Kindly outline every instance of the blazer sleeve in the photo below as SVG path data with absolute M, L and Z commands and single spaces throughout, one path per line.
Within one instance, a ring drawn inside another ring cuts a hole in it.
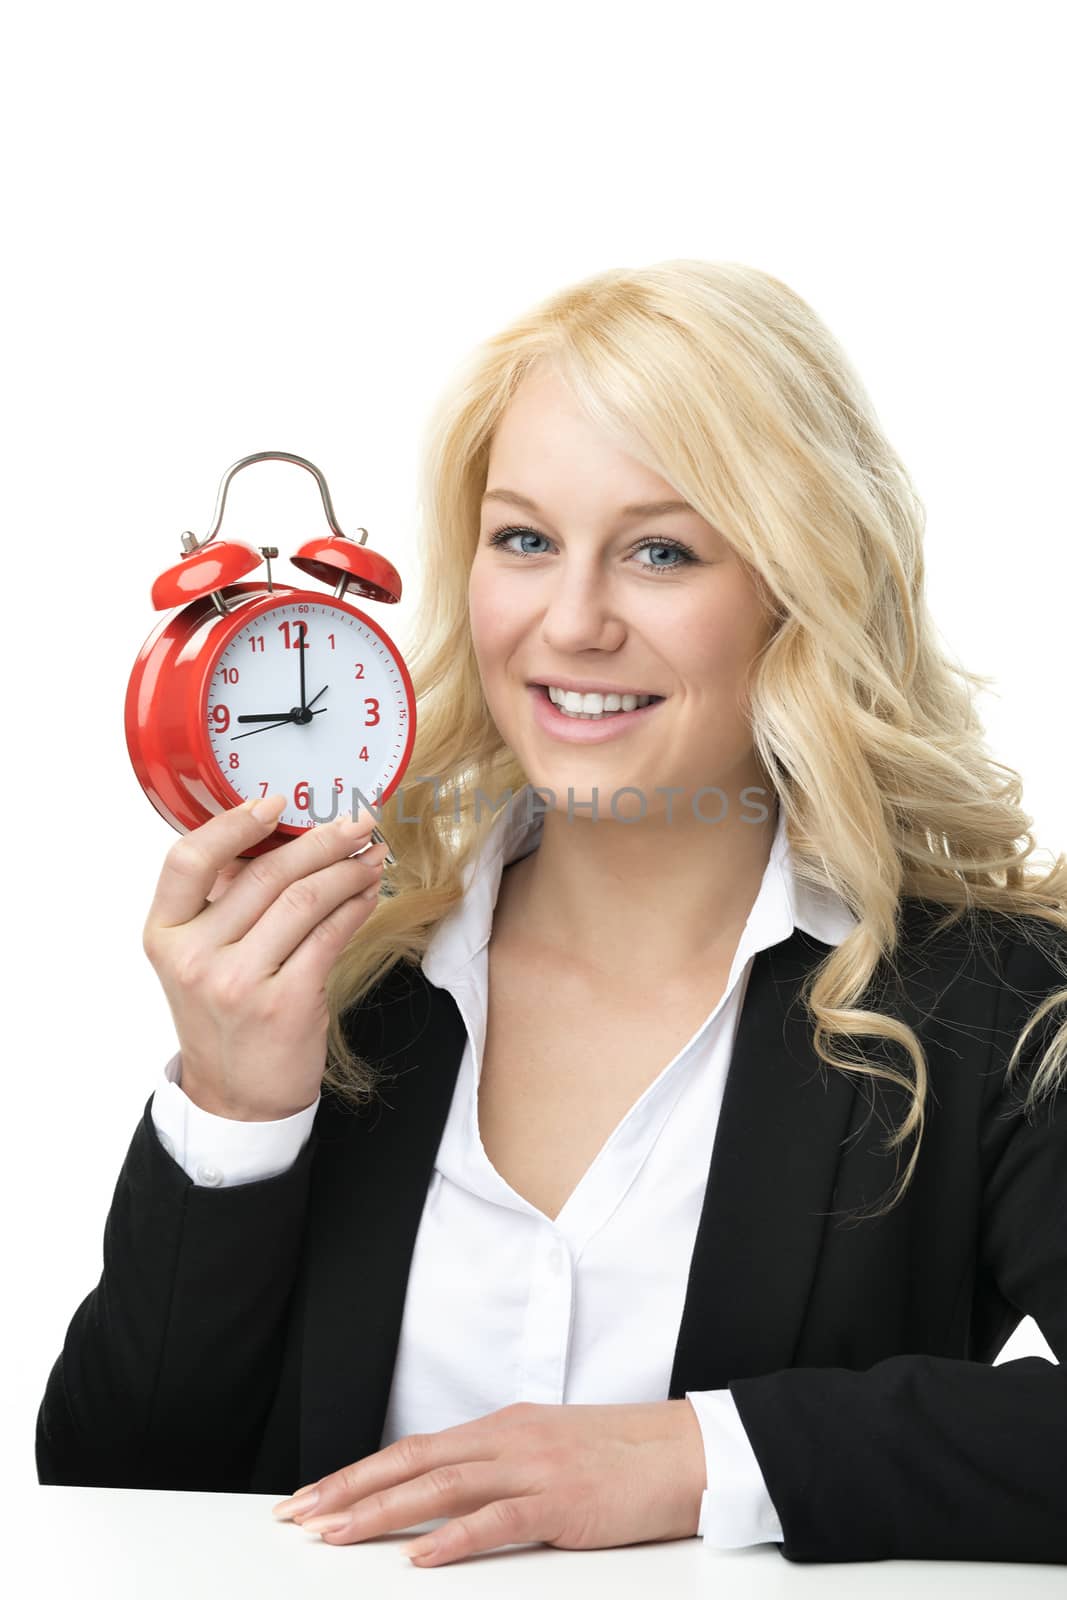
M 793 1562 L 867 1561 L 892 1558 L 1067 1563 L 1067 1385 L 1062 1364 L 1067 1352 L 1067 1093 L 1062 1087 L 1026 1118 L 1020 1108 L 1034 1068 L 1064 1015 L 1058 1007 L 1031 1036 L 1009 1085 L 996 1073 L 981 1127 L 982 1198 L 979 1225 L 979 1263 L 1011 1305 L 1037 1322 L 1060 1364 L 1033 1356 L 994 1365 L 922 1354 L 898 1355 L 860 1371 L 840 1368 L 796 1368 L 734 1381 L 729 1385 L 783 1527 L 782 1556 Z M 1035 1005 L 1064 984 L 1050 962 L 1028 945 L 1016 944 L 1010 950 L 999 1012 L 1010 1016 L 1009 1051 Z
M 222 1188 L 196 1185 L 162 1146 L 152 1120 L 150 1098 L 128 1148 L 104 1227 L 102 1276 L 74 1313 L 39 1407 L 35 1449 L 40 1483 L 246 1492 L 261 1435 L 280 1380 L 288 1310 L 299 1268 L 316 1134 L 312 1134 L 289 1169 L 273 1177 Z

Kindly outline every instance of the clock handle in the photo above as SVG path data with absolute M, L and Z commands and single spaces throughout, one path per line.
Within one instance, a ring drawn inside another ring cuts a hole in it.
M 311 473 L 318 484 L 328 525 L 333 535 L 342 538 L 347 538 L 338 525 L 327 484 L 321 471 L 310 461 L 295 454 L 279 451 L 263 451 L 240 459 L 227 470 L 220 483 L 213 524 L 205 538 L 199 541 L 190 530 L 182 534 L 182 544 L 186 555 L 205 545 L 216 537 L 221 526 L 229 485 L 236 473 L 252 464 L 268 460 L 285 461 L 302 467 Z M 364 544 L 368 536 L 366 528 L 360 528 L 357 543 Z
M 384 865 L 396 865 L 396 859 L 393 855 L 384 836 L 376 825 L 371 829 L 371 838 L 376 843 L 386 844 L 386 855 L 384 858 Z

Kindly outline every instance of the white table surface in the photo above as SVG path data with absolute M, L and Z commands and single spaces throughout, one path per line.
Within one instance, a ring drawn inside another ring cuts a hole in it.
M 1067 1594 L 1067 1570 L 1057 1565 L 896 1561 L 812 1564 L 788 1562 L 769 1544 L 719 1552 L 696 1538 L 594 1551 L 565 1551 L 545 1545 L 511 1547 L 438 1568 L 415 1568 L 399 1548 L 434 1522 L 358 1545 L 332 1546 L 294 1524 L 275 1522 L 269 1510 L 279 1497 L 31 1484 L 7 1496 L 5 1548 L 0 1580 L 7 1595 L 128 1600 L 313 1600 L 370 1595 L 375 1600 L 443 1594 L 521 1600 L 550 1592 L 553 1600 L 584 1600 L 604 1594 L 615 1600 L 690 1600 L 774 1600 L 786 1596 L 892 1600 L 966 1595 L 968 1600 L 1027 1600 Z

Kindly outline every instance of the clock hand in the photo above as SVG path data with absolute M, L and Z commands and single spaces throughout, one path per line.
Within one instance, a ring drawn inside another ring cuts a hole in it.
M 320 714 L 329 708 L 322 707 L 312 713 L 311 708 L 329 686 L 325 685 L 302 710 L 296 707 L 287 713 L 257 715 L 259 714 L 244 714 L 237 717 L 238 723 L 255 721 L 261 722 L 270 720 L 268 725 L 276 727 L 288 723 L 310 720 L 310 715 Z M 244 738 L 249 734 L 239 734 L 231 738 Z M 256 728 L 252 732 L 268 731 L 264 728 Z
M 241 714 L 236 719 L 239 723 L 292 720 L 301 708 L 293 708 L 285 713 L 259 714 Z M 314 701 L 318 699 L 328 686 L 324 686 L 309 704 L 314 706 Z M 306 705 L 305 710 L 311 708 Z M 323 710 L 327 708 L 319 708 Z
M 241 714 L 235 719 L 240 723 L 278 721 L 292 721 L 293 711 L 299 709 L 294 707 L 291 711 L 284 713 L 260 714 Z
M 300 711 L 306 711 L 307 707 L 306 698 L 305 675 L 306 624 L 298 622 L 297 626 L 301 629 L 298 645 L 299 657 L 300 703 Z
M 270 721 L 263 727 L 253 729 L 246 733 L 231 736 L 231 741 L 245 737 L 280 726 L 292 724 L 297 719 L 289 714 L 277 721 Z M 322 707 L 310 713 L 311 716 L 325 713 L 328 708 Z M 237 720 L 261 720 L 253 717 L 239 719 Z

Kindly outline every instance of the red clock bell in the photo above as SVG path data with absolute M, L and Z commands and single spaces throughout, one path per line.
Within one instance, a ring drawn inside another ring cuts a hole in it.
M 125 739 L 136 776 L 155 809 L 179 832 L 188 832 L 223 810 L 270 793 L 285 793 L 288 803 L 271 835 L 242 854 L 253 857 L 361 802 L 378 807 L 398 786 L 411 756 L 416 720 L 412 682 L 398 648 L 377 622 L 346 600 L 348 590 L 371 601 L 397 603 L 402 582 L 392 563 L 366 547 L 367 530 L 351 540 L 338 527 L 324 475 L 305 458 L 283 452 L 262 452 L 237 461 L 221 479 L 213 528 L 203 540 L 184 532 L 182 560 L 158 576 L 150 592 L 154 607 L 167 613 L 144 641 L 130 676 L 125 701 Z M 264 460 L 286 461 L 307 469 L 318 482 L 330 535 L 310 539 L 291 558 L 293 565 L 333 591 L 329 595 L 272 582 L 270 563 L 279 550 L 218 539 L 229 483 L 241 468 Z M 266 582 L 240 582 L 266 559 Z

